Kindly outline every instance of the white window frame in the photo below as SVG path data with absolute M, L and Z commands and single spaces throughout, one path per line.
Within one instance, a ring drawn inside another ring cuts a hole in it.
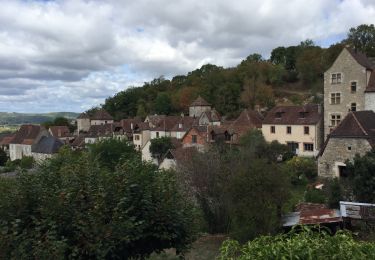
M 340 84 L 343 83 L 343 73 L 341 72 L 337 72 L 335 73 L 331 73 L 330 77 L 330 81 L 332 85 Z M 340 75 L 340 77 L 337 76 Z M 337 79 L 340 78 L 340 80 Z
M 329 126 L 331 127 L 335 127 L 343 120 L 342 115 L 341 113 L 333 113 L 329 114 Z M 340 116 L 340 117 L 339 121 L 337 118 L 333 119 L 332 117 L 335 116 Z M 334 119 L 336 123 L 333 126 L 332 122 Z
M 331 92 L 329 96 L 329 101 L 331 105 L 338 105 L 342 103 L 343 102 L 342 97 L 342 93 L 340 92 Z M 335 103 L 332 102 L 332 95 L 335 95 L 334 100 L 335 98 Z M 337 103 L 337 98 L 339 95 L 339 101 L 341 101 Z

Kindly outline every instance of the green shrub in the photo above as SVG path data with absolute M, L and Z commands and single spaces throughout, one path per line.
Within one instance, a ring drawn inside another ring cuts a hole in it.
M 234 259 L 241 260 L 253 259 L 256 260 L 293 259 L 338 259 L 342 260 L 363 259 L 375 259 L 375 243 L 365 242 L 359 242 L 354 240 L 349 232 L 340 231 L 333 236 L 325 232 L 314 232 L 306 228 L 301 232 L 292 232 L 288 234 L 282 234 L 275 236 L 265 236 L 259 237 L 242 245 L 233 240 L 228 240 L 224 242 L 221 248 L 221 253 L 219 259 L 224 260 Z
M 176 181 L 173 172 L 158 171 L 156 166 L 144 163 L 138 158 L 120 162 L 114 171 L 110 171 L 108 167 L 100 165 L 100 160 L 92 160 L 91 154 L 73 152 L 68 149 L 62 149 L 58 156 L 41 164 L 37 172 L 33 174 L 22 173 L 11 181 L 6 178 L 0 178 L 0 259 L 118 259 L 143 258 L 151 253 L 174 247 L 180 253 L 192 242 L 194 233 L 194 223 L 193 206 L 182 192 Z
M 305 196 L 305 201 L 311 203 L 317 203 L 324 204 L 326 200 L 326 198 L 324 192 L 320 190 L 316 189 L 310 189 L 306 191 Z
M 19 165 L 21 169 L 31 169 L 33 167 L 34 163 L 35 162 L 33 157 L 24 156 L 19 162 Z

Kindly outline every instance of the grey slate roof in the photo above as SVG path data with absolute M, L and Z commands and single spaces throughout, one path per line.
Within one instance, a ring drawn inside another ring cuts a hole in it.
M 39 142 L 32 147 L 32 152 L 36 153 L 49 154 L 53 154 L 58 152 L 59 148 L 60 148 L 65 144 L 60 140 L 52 136 L 43 136 L 39 141 Z

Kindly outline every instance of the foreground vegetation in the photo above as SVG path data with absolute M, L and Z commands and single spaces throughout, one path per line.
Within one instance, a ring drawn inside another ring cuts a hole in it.
M 21 173 L 15 178 L 0 178 L 0 259 L 69 259 L 73 258 L 86 259 L 117 259 L 140 258 L 167 248 L 176 248 L 179 255 L 193 242 L 195 231 L 194 227 L 195 219 L 194 207 L 184 194 L 175 179 L 175 175 L 171 172 L 158 171 L 154 165 L 144 163 L 129 143 L 112 140 L 108 140 L 92 146 L 89 152 L 73 152 L 69 149 L 63 149 L 57 157 L 39 166 L 35 173 Z M 117 159 L 115 166 L 104 164 L 107 158 Z M 114 145 L 117 149 L 106 151 Z
M 263 260 L 286 259 L 307 259 L 311 260 L 320 259 L 339 259 L 343 260 L 366 259 L 375 259 L 375 242 L 361 242 L 355 241 L 349 232 L 340 231 L 333 236 L 324 231 L 318 232 L 317 230 L 313 231 L 306 228 L 302 231 L 297 231 L 286 234 L 281 234 L 274 236 L 262 236 L 241 245 L 236 241 L 232 240 L 228 240 L 224 242 L 221 248 L 221 252 L 220 259 L 225 260 L 232 260 L 236 259 L 240 260 L 255 259 Z

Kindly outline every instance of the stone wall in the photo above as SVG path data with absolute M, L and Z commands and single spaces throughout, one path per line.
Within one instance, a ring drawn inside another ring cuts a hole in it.
M 365 68 L 359 64 L 357 62 L 351 55 L 347 49 L 344 48 L 334 63 L 324 74 L 324 133 L 325 139 L 330 132 L 331 127 L 331 114 L 336 113 L 341 115 L 341 120 L 344 119 L 351 107 L 351 103 L 357 103 L 357 111 L 365 110 L 365 94 L 364 92 L 366 88 L 368 80 L 368 74 Z M 341 83 L 337 84 L 331 84 L 331 75 L 334 73 L 341 73 L 342 76 Z M 331 93 L 341 93 L 341 104 L 331 104 Z M 351 82 L 357 82 L 357 91 L 354 93 L 351 92 Z
M 202 115 L 201 114 L 207 111 L 211 111 L 211 107 L 209 106 L 190 106 L 189 109 L 189 116 L 192 117 L 198 118 Z
M 321 177 L 327 177 L 331 178 L 335 177 L 339 177 L 338 165 L 343 166 L 346 160 L 352 160 L 357 153 L 362 156 L 372 149 L 369 143 L 366 139 L 352 138 L 329 138 L 328 142 L 322 155 L 318 159 L 318 175 Z
M 375 92 L 370 92 L 372 93 L 365 93 L 365 110 L 371 110 L 375 112 Z

